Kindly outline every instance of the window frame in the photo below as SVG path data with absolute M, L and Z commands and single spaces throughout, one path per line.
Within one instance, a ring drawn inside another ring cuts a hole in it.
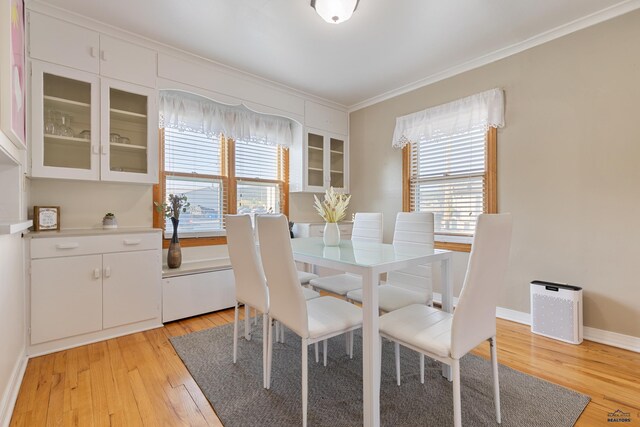
M 484 178 L 486 184 L 483 196 L 484 200 L 484 206 L 483 213 L 497 213 L 497 129 L 492 127 L 487 131 L 485 143 L 485 157 L 486 163 Z M 405 212 L 411 212 L 411 144 L 404 146 L 402 153 L 402 210 Z M 471 248 L 471 243 L 463 243 L 438 241 L 436 236 L 435 248 L 455 251 L 460 252 L 470 252 Z
M 166 176 L 200 177 L 211 179 L 221 180 L 223 187 L 223 195 L 225 199 L 226 211 L 223 215 L 237 213 L 237 182 L 256 182 L 277 184 L 281 186 L 281 213 L 289 216 L 289 150 L 282 146 L 278 146 L 278 173 L 283 175 L 281 180 L 268 180 L 255 178 L 235 177 L 235 141 L 230 138 L 221 137 L 221 175 L 192 174 L 175 172 L 166 172 L 164 168 L 165 150 L 165 135 L 164 128 L 159 128 L 159 183 L 153 186 L 153 203 L 164 203 L 166 196 Z M 226 235 L 219 235 L 215 236 L 187 237 L 179 239 L 182 247 L 189 247 L 219 245 L 227 243 Z M 156 210 L 154 205 L 153 214 L 153 227 L 163 229 L 163 248 L 168 248 L 170 241 L 170 237 L 166 237 L 164 215 Z

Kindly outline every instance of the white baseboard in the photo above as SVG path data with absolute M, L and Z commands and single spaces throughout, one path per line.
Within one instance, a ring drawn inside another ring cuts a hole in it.
M 585 326 L 583 330 L 583 339 L 611 346 L 640 353 L 640 337 L 635 337 Z M 496 312 L 496 317 L 522 324 L 531 325 L 531 317 L 529 313 L 509 309 L 501 307 L 497 307 Z M 443 297 L 438 293 L 434 293 L 433 298 L 434 302 L 441 303 Z M 457 303 L 457 298 L 454 297 L 454 307 Z
M 28 360 L 25 349 L 18 360 L 17 360 L 9 382 L 0 401 L 0 427 L 8 427 L 12 417 L 13 411 L 18 395 L 19 390 L 22 383 Z
M 585 326 L 583 330 L 583 335 L 584 339 L 620 348 L 640 353 L 640 337 L 636 337 L 603 330 Z

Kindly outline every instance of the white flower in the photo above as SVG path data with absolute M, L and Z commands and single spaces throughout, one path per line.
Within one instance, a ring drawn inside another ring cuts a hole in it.
M 325 192 L 324 200 L 322 202 L 314 195 L 315 202 L 314 206 L 320 216 L 328 223 L 334 223 L 338 222 L 344 218 L 346 214 L 346 212 L 351 196 L 346 194 L 336 193 L 332 187 Z

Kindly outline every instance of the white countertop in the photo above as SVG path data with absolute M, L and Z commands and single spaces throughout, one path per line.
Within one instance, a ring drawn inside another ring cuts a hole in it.
M 68 229 L 57 231 L 47 231 L 31 232 L 25 235 L 25 237 L 34 238 L 70 237 L 85 236 L 113 235 L 122 234 L 153 233 L 160 233 L 163 231 L 159 228 L 139 227 L 122 227 L 115 229 Z

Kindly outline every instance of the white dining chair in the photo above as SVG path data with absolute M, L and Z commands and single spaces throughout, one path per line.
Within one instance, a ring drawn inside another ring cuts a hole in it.
M 496 309 L 499 290 L 503 284 L 508 262 L 511 237 L 512 223 L 510 214 L 482 214 L 478 218 L 474 239 L 464 282 L 455 311 L 451 314 L 422 304 L 411 305 L 388 313 L 380 317 L 379 329 L 381 336 L 427 356 L 451 366 L 453 382 L 453 404 L 454 426 L 461 427 L 460 359 L 474 348 L 486 340 L 490 341 L 496 421 L 501 423 L 499 384 L 496 339 Z
M 421 304 L 432 305 L 432 288 L 431 265 L 425 264 L 387 273 L 387 282 L 379 287 L 379 307 L 382 312 L 389 312 L 413 304 Z M 398 252 L 410 252 L 416 248 L 434 250 L 434 217 L 432 212 L 401 212 L 397 214 L 393 240 L 393 245 Z M 347 300 L 362 302 L 362 288 L 347 292 Z
M 382 213 L 356 213 L 355 216 L 351 239 L 354 242 L 368 242 L 381 243 L 383 238 L 383 217 Z M 314 289 L 327 291 L 337 295 L 346 296 L 348 292 L 362 288 L 362 280 L 360 276 L 348 273 L 322 277 L 314 279 L 309 282 L 310 286 Z
M 245 338 L 250 339 L 249 307 L 253 307 L 262 314 L 263 320 L 263 386 L 267 388 L 267 353 L 269 298 L 267 286 L 263 270 L 256 250 L 250 215 L 226 215 L 227 242 L 230 260 L 232 265 L 235 281 L 236 301 L 234 313 L 233 352 L 233 364 L 237 362 L 238 334 L 239 304 L 245 304 Z
M 291 245 L 290 238 L 285 232 L 288 228 L 288 221 L 284 215 L 258 215 L 258 231 L 261 243 L 260 248 L 264 269 L 269 285 L 270 310 L 269 318 L 279 322 L 298 335 L 301 339 L 302 371 L 302 414 L 303 426 L 307 426 L 308 372 L 308 345 L 342 334 L 348 333 L 352 335 L 353 331 L 362 327 L 362 312 L 360 308 L 343 300 L 332 297 L 321 297 L 305 301 L 297 276 Z M 267 387 L 270 387 L 273 345 L 272 340 L 268 340 L 267 375 Z
M 226 215 L 226 222 L 228 251 L 234 274 L 236 295 L 236 302 L 234 311 L 233 364 L 237 362 L 239 304 L 244 304 L 245 308 L 245 339 L 251 340 L 250 307 L 256 309 L 256 320 L 258 313 L 262 313 L 263 321 L 263 386 L 267 388 L 266 374 L 267 340 L 270 338 L 268 334 L 268 321 L 269 303 L 268 288 L 260 257 L 256 249 L 250 215 Z M 319 297 L 319 293 L 309 289 L 302 288 L 304 299 L 311 299 Z

